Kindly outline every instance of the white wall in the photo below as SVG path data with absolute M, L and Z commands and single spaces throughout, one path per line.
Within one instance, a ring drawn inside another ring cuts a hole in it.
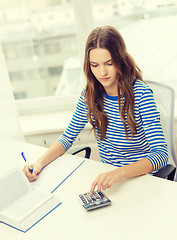
M 0 94 L 0 135 L 2 136 L 14 138 L 20 140 L 24 140 L 20 125 L 19 118 L 16 107 L 9 78 L 6 64 L 4 58 L 2 50 L 0 45 Z

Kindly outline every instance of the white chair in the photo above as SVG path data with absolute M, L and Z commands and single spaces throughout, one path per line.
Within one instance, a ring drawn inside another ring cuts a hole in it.
M 174 180 L 175 174 L 176 173 L 177 159 L 175 154 L 174 141 L 174 128 L 173 130 L 174 122 L 174 109 L 175 95 L 174 91 L 171 87 L 155 82 L 150 81 L 146 81 L 148 86 L 153 90 L 153 94 L 157 105 L 158 110 L 160 111 L 161 121 L 162 126 L 166 140 L 168 146 L 169 158 L 169 163 L 164 167 L 154 174 L 154 176 L 165 178 L 169 180 Z M 67 151 L 71 154 L 76 154 L 84 150 L 85 152 L 85 158 L 89 158 L 91 153 L 91 149 L 88 145 L 87 147 L 83 147 L 73 148 L 74 149 Z M 177 177 L 176 180 L 174 181 L 177 181 Z
M 170 169 L 170 166 L 177 166 L 177 160 L 175 152 L 174 141 L 174 114 L 175 94 L 173 88 L 163 84 L 151 81 L 146 81 L 147 85 L 153 90 L 153 94 L 156 102 L 157 107 L 160 112 L 161 123 L 164 133 L 166 141 L 168 146 L 169 158 L 169 163 L 167 167 L 161 170 L 156 174 L 154 175 L 158 176 L 162 174 L 163 176 L 163 171 L 169 171 L 166 169 Z M 175 172 L 175 169 L 174 172 L 172 170 L 172 179 L 167 177 L 168 179 L 173 180 Z

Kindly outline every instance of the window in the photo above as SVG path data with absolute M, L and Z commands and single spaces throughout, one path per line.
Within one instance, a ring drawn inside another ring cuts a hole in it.
M 17 92 L 17 91 L 13 94 L 15 94 L 15 99 L 22 99 L 23 97 L 23 99 L 27 97 L 26 94 L 26 92 Z
M 58 66 L 56 67 L 52 67 L 48 68 L 48 72 L 50 76 L 57 76 L 61 74 L 62 70 L 62 66 Z
M 117 28 L 122 34 L 124 38 L 129 52 L 133 57 L 143 72 L 144 79 L 158 81 L 168 84 L 175 88 L 177 94 L 176 68 L 177 64 L 177 49 L 176 45 L 177 39 L 176 29 L 177 15 L 177 0 L 161 0 L 157 1 L 147 0 L 140 1 L 134 0 L 86 0 L 82 1 L 76 0 L 44 0 L 38 1 L 32 0 L 28 1 L 24 0 L 21 1 L 15 0 L 2 4 L 0 11 L 0 40 L 7 65 L 14 95 L 16 99 L 44 98 L 49 96 L 53 97 L 62 96 L 72 96 L 79 93 L 85 84 L 82 69 L 82 64 L 78 59 L 83 59 L 85 43 L 88 34 L 94 27 L 104 25 L 111 25 Z
M 12 82 L 14 81 L 18 81 L 21 80 L 19 81 L 23 80 L 23 72 L 17 71 L 13 71 L 15 72 L 9 72 L 9 75 Z
M 35 98 L 55 95 L 55 91 L 59 84 L 61 74 L 64 68 L 65 62 L 74 56 L 79 56 L 75 24 L 74 9 L 71 1 L 55 1 L 51 0 L 47 1 L 44 0 L 40 1 L 29 0 L 31 1 L 21 0 L 23 1 L 14 0 L 2 5 L 0 2 L 0 41 L 8 69 L 14 95 L 16 99 L 31 98 Z M 75 93 L 73 88 L 73 94 Z
M 56 42 L 50 42 L 45 44 L 44 45 L 44 51 L 46 55 L 55 54 L 59 54 L 61 50 L 61 48 L 59 42 L 58 43 Z
M 101 0 L 92 0 L 92 5 L 94 21 L 94 26 L 106 25 L 110 24 L 120 31 L 125 41 L 128 51 L 132 56 L 142 71 L 144 80 L 148 80 L 160 82 L 171 86 L 175 89 L 177 97 L 177 77 L 176 73 L 177 59 L 177 46 L 176 48 L 177 36 L 176 30 L 177 24 L 177 0 L 161 0 L 157 1 L 147 0 L 142 1 L 130 0 Z M 103 14 L 100 15 L 99 9 L 102 9 Z

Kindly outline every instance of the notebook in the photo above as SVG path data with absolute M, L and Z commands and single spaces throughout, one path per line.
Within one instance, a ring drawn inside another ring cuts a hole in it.
M 37 188 L 33 188 L 29 182 L 25 175 L 19 167 L 15 167 L 0 177 L 0 222 L 17 229 L 23 232 L 26 232 L 40 221 L 46 216 L 59 206 L 61 203 L 56 197 L 55 195 L 44 191 L 43 189 Z

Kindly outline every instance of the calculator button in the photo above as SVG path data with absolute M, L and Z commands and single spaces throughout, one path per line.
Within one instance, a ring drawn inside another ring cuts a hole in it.
M 85 198 L 81 196 L 81 198 L 80 196 L 81 200 L 85 200 Z
M 94 196 L 96 199 L 100 199 L 100 195 L 96 192 L 95 192 Z
M 102 192 L 98 192 L 99 196 L 102 198 L 104 198 L 104 194 Z
M 96 201 L 96 198 L 93 196 L 90 198 L 94 201 Z

